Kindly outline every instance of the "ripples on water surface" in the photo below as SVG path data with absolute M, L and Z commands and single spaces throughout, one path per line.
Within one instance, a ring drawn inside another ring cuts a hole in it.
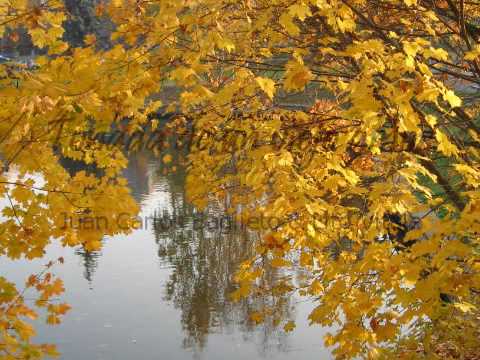
M 327 331 L 317 326 L 309 327 L 306 319 L 313 305 L 291 298 L 277 311 L 282 311 L 285 319 L 297 319 L 297 329 L 292 333 L 287 334 L 269 324 L 254 326 L 248 319 L 248 312 L 255 308 L 255 301 L 246 301 L 234 304 L 228 301 L 228 295 L 232 289 L 231 279 L 239 263 L 249 257 L 249 233 L 237 231 L 224 232 L 195 229 L 192 220 L 192 210 L 184 200 L 184 175 L 180 172 L 174 175 L 161 175 L 157 161 L 147 155 L 141 154 L 132 159 L 126 174 L 135 196 L 142 206 L 142 218 L 156 213 L 183 216 L 182 226 L 171 227 L 159 226 L 140 229 L 126 236 L 106 238 L 101 252 L 89 253 L 80 248 L 75 249 L 63 248 L 55 244 L 49 247 L 45 259 L 30 262 L 22 261 L 12 262 L 1 260 L 2 275 L 21 285 L 29 274 L 37 272 L 46 261 L 63 256 L 66 262 L 53 270 L 65 281 L 66 293 L 64 298 L 73 308 L 67 315 L 61 325 L 54 327 L 38 324 L 38 342 L 57 343 L 63 359 L 72 360 L 215 359 L 293 359 L 304 360 L 332 358 L 322 344 L 322 335 Z

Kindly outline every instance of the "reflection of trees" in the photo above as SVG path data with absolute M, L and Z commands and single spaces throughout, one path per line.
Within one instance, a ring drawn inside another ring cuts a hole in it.
M 101 252 L 95 251 L 94 252 L 88 251 L 83 247 L 79 247 L 75 249 L 75 254 L 81 257 L 84 268 L 84 276 L 86 280 L 90 283 L 92 283 L 94 273 L 98 265 L 98 261 L 101 256 Z
M 167 263 L 173 267 L 172 273 L 166 289 L 166 298 L 182 311 L 182 324 L 186 333 L 185 347 L 201 350 L 205 346 L 208 335 L 217 329 L 221 329 L 232 332 L 234 326 L 239 327 L 247 338 L 255 335 L 261 337 L 262 351 L 266 351 L 275 339 L 276 346 L 285 346 L 285 341 L 278 341 L 283 332 L 277 331 L 272 320 L 267 321 L 258 328 L 249 320 L 249 313 L 272 305 L 272 298 L 260 297 L 235 303 L 229 302 L 229 296 L 234 289 L 233 277 L 241 263 L 253 255 L 255 234 L 232 225 L 230 229 L 204 225 L 200 225 L 201 215 L 197 213 L 186 203 L 184 195 L 184 177 L 181 173 L 174 175 L 167 175 L 170 197 L 169 205 L 168 212 L 159 215 L 163 218 L 155 225 L 155 238 L 159 247 L 158 254 L 162 262 Z M 282 298 L 275 307 L 275 317 L 285 319 L 291 317 L 291 302 L 286 298 Z M 219 207 L 215 209 L 209 209 L 203 219 L 219 220 L 225 212 Z M 277 276 L 275 269 L 266 269 L 266 279 L 274 284 Z M 170 225 L 165 219 L 170 218 Z
M 228 333 L 240 328 L 246 341 L 255 337 L 256 342 L 261 344 L 260 352 L 265 352 L 273 345 L 280 348 L 286 346 L 283 331 L 279 331 L 270 317 L 262 326 L 257 326 L 248 318 L 251 312 L 271 306 L 278 298 L 262 296 L 234 303 L 228 299 L 235 286 L 233 278 L 240 264 L 254 254 L 255 234 L 239 227 L 235 228 L 232 220 L 228 224 L 232 226 L 221 229 L 207 224 L 207 220 L 216 220 L 225 219 L 224 205 L 208 209 L 207 215 L 203 215 L 204 222 L 202 227 L 200 220 L 202 216 L 186 202 L 184 193 L 185 173 L 181 166 L 176 173 L 161 176 L 161 171 L 154 171 L 159 161 L 144 154 L 138 154 L 130 159 L 129 166 L 125 173 L 136 199 L 141 202 L 160 184 L 169 197 L 167 203 L 156 209 L 160 221 L 154 223 L 154 232 L 155 240 L 158 245 L 158 255 L 162 265 L 172 267 L 172 273 L 166 287 L 166 300 L 172 302 L 181 312 L 181 319 L 185 334 L 184 347 L 200 350 L 206 345 L 208 335 L 217 331 Z M 101 252 L 89 252 L 79 246 L 74 253 L 82 258 L 85 278 L 91 283 Z M 292 305 L 288 297 L 283 297 L 275 307 L 275 317 L 285 320 L 291 317 Z M 264 279 L 266 287 L 271 287 L 279 277 L 278 270 L 267 268 Z M 78 170 L 76 164 L 70 164 L 69 169 Z

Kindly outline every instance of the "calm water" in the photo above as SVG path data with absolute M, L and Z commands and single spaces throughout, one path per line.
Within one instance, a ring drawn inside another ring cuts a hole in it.
M 184 173 L 164 176 L 156 160 L 143 153 L 133 158 L 126 174 L 136 199 L 141 203 L 143 217 L 158 214 L 181 217 L 176 226 L 162 225 L 140 229 L 127 236 L 118 236 L 105 239 L 103 250 L 97 253 L 86 253 L 82 248 L 72 249 L 54 245 L 48 248 L 45 259 L 31 262 L 21 261 L 12 262 L 0 260 L 2 275 L 21 285 L 29 274 L 38 272 L 48 260 L 63 256 L 66 262 L 53 270 L 65 281 L 66 293 L 63 298 L 73 307 L 60 326 L 52 327 L 38 323 L 38 342 L 57 343 L 63 359 L 73 360 L 182 359 L 306 359 L 328 359 L 332 356 L 322 345 L 322 337 L 327 330 L 308 326 L 307 317 L 313 306 L 290 296 L 279 309 L 283 318 L 297 320 L 297 330 L 286 335 L 280 327 L 276 329 L 271 323 L 255 326 L 249 321 L 248 313 L 261 303 L 262 299 L 251 300 L 233 304 L 227 298 L 232 289 L 232 277 L 239 263 L 249 257 L 252 234 L 244 231 L 225 231 L 213 226 L 200 226 L 193 221 L 199 217 L 184 199 Z M 222 216 L 222 209 L 213 209 L 214 220 Z M 277 275 L 272 269 L 267 276 L 273 280 Z

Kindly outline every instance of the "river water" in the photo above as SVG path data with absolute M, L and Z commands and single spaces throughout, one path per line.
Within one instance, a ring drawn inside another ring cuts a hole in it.
M 180 169 L 176 174 L 163 175 L 158 160 L 146 154 L 137 154 L 131 161 L 125 175 L 142 210 L 141 216 L 145 218 L 155 213 L 170 218 L 182 216 L 181 224 L 173 226 L 154 226 L 150 223 L 128 235 L 106 238 L 101 252 L 87 253 L 81 248 L 64 248 L 55 243 L 48 247 L 46 255 L 43 259 L 32 261 L 0 261 L 2 276 L 21 285 L 31 273 L 38 273 L 47 261 L 63 256 L 66 263 L 55 267 L 53 272 L 64 280 L 67 293 L 61 298 L 73 306 L 61 325 L 52 327 L 40 322 L 36 325 L 38 335 L 36 341 L 55 343 L 62 354 L 61 359 L 74 360 L 226 359 L 290 359 L 306 360 L 331 358 L 330 352 L 324 348 L 322 338 L 327 331 L 317 326 L 309 327 L 307 317 L 314 305 L 291 296 L 277 311 L 281 311 L 282 318 L 296 320 L 297 329 L 290 333 L 284 333 L 282 326 L 276 327 L 270 322 L 260 325 L 253 325 L 247 314 L 257 306 L 256 301 L 229 302 L 228 294 L 233 290 L 232 277 L 239 263 L 248 258 L 251 233 L 241 229 L 226 230 L 219 226 L 195 226 L 195 210 L 186 203 L 184 193 L 184 174 Z M 223 217 L 220 209 L 216 211 L 216 219 Z

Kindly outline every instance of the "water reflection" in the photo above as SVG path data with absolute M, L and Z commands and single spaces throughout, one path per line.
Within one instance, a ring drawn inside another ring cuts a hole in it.
M 84 268 L 83 277 L 91 284 L 93 280 L 93 276 L 98 265 L 99 258 L 102 256 L 101 251 L 88 251 L 82 246 L 75 249 L 74 253 L 82 259 L 82 264 Z
M 235 325 L 243 332 L 245 338 L 257 328 L 249 319 L 249 315 L 252 311 L 273 305 L 267 302 L 267 298 L 260 298 L 252 302 L 245 300 L 235 304 L 229 301 L 229 295 L 234 290 L 233 277 L 240 264 L 253 255 L 255 234 L 239 227 L 225 226 L 226 212 L 227 205 L 218 204 L 200 215 L 185 199 L 185 174 L 182 168 L 165 176 L 157 160 L 144 153 L 136 156 L 126 175 L 135 191 L 136 198 L 143 204 L 142 217 L 151 216 L 153 207 L 153 232 L 155 241 L 158 246 L 158 256 L 162 267 L 171 266 L 172 271 L 166 286 L 165 299 L 181 310 L 181 321 L 185 336 L 182 346 L 200 351 L 205 347 L 209 333 L 231 331 Z M 289 346 L 283 332 L 279 331 L 271 319 L 260 327 L 261 340 L 259 344 L 261 352 L 265 353 L 273 346 L 280 350 Z M 282 319 L 290 319 L 293 314 L 293 306 L 288 299 L 283 299 L 277 304 L 276 315 Z M 266 278 L 274 282 L 276 276 L 274 269 L 268 269 Z M 208 219 L 214 220 L 209 224 Z

